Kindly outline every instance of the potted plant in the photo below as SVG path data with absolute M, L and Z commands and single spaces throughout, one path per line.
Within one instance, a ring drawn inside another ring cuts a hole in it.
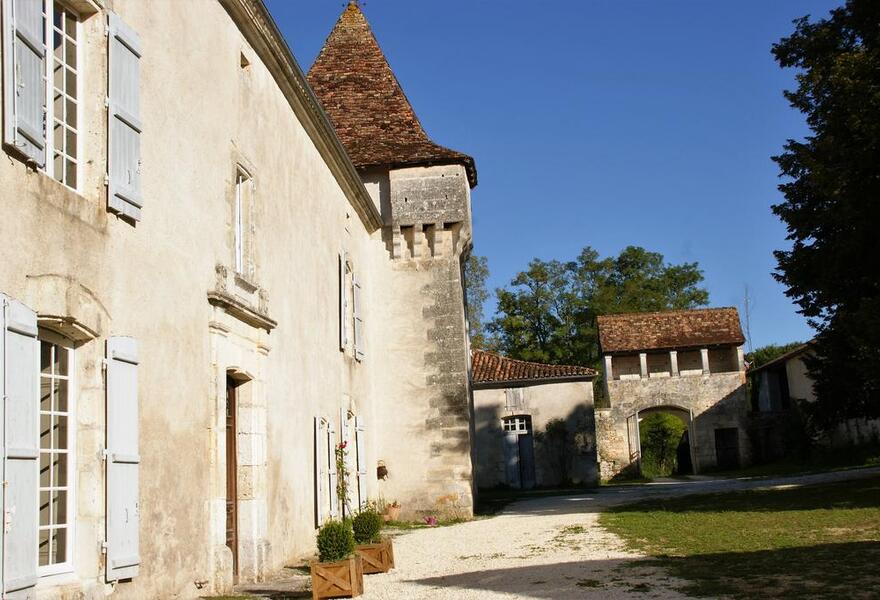
M 399 518 L 400 509 L 401 505 L 396 499 L 389 504 L 386 504 L 385 507 L 383 517 L 385 521 L 397 521 Z
M 352 525 L 356 544 L 355 552 L 362 558 L 364 574 L 383 573 L 394 567 L 394 559 L 392 541 L 381 536 L 381 529 L 383 525 L 383 517 L 375 509 L 367 508 L 356 515 L 352 521 Z
M 349 597 L 357 597 L 363 593 L 363 564 L 360 556 L 354 553 L 355 544 L 353 531 L 349 521 L 328 520 L 320 529 L 317 536 L 319 560 L 311 564 L 312 595 L 313 600 L 324 598 Z

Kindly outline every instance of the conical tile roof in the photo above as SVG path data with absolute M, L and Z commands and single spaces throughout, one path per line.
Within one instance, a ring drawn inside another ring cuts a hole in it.
M 470 156 L 438 145 L 428 137 L 388 63 L 358 3 L 351 1 L 343 12 L 306 77 L 318 97 L 355 165 L 359 168 L 378 166 L 394 167 L 433 164 L 460 164 L 465 165 L 471 187 L 476 185 L 477 180 L 474 162 Z

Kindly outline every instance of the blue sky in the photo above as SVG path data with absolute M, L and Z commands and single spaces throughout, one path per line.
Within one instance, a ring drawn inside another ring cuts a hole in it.
M 674 0 L 604 1 L 446 0 L 435 2 L 407 0 L 369 0 L 363 8 L 384 51 L 428 133 L 436 142 L 474 155 L 480 177 L 473 198 L 475 252 L 489 257 L 491 289 L 504 285 L 533 258 L 568 260 L 588 244 L 604 255 L 615 255 L 628 244 L 663 253 L 669 262 L 698 261 L 704 272 L 711 305 L 742 307 L 746 284 L 752 297 L 751 328 L 753 345 L 809 339 L 811 330 L 770 274 L 776 265 L 771 252 L 785 245 L 785 228 L 769 210 L 780 198 L 776 165 L 770 159 L 788 138 L 807 134 L 802 116 L 787 105 L 781 90 L 793 87 L 793 73 L 780 70 L 770 55 L 771 44 L 792 31 L 792 20 L 807 13 L 819 18 L 842 2 L 827 0 Z M 309 68 L 345 4 L 343 0 L 266 0 L 304 71 Z

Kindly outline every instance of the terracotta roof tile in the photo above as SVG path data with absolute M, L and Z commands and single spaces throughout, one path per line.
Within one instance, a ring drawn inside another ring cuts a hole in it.
M 517 360 L 504 357 L 494 353 L 480 350 L 472 350 L 472 376 L 474 384 L 535 381 L 561 379 L 587 379 L 597 376 L 597 372 L 589 367 L 566 365 L 551 365 Z
M 605 315 L 598 317 L 599 340 L 602 352 L 607 354 L 654 350 L 665 350 L 725 345 L 739 345 L 745 343 L 736 307 L 718 308 Z
M 351 2 L 340 17 L 307 76 L 309 83 L 323 106 L 353 162 L 359 168 L 378 166 L 409 166 L 433 164 L 460 164 L 465 165 L 471 187 L 477 184 L 476 166 L 470 156 L 438 145 L 428 137 L 390 67 L 365 17 L 356 2 Z

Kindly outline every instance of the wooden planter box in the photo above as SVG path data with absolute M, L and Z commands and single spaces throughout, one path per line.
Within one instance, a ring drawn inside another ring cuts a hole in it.
M 394 567 L 394 558 L 392 542 L 390 538 L 384 538 L 379 543 L 373 544 L 356 545 L 356 552 L 362 560 L 364 574 L 384 573 Z
M 356 555 L 343 561 L 325 563 L 315 562 L 311 564 L 312 594 L 313 600 L 326 598 L 355 597 L 360 596 L 363 592 L 363 564 L 360 556 Z

